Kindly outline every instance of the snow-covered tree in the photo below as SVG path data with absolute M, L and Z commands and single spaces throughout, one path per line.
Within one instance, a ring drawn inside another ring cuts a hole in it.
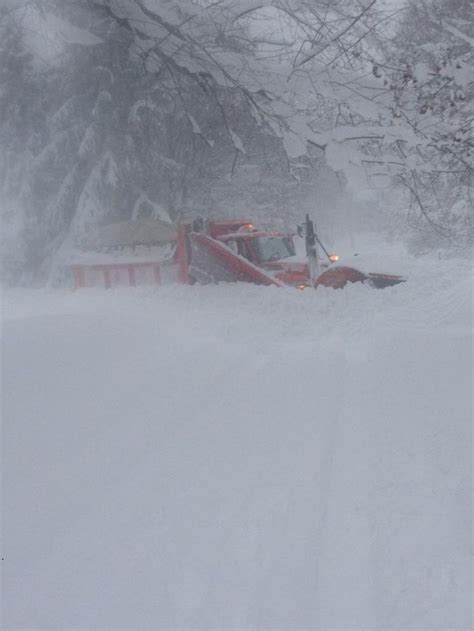
M 427 226 L 435 235 L 466 242 L 470 224 L 472 84 L 468 70 L 472 60 L 472 26 L 469 2 L 461 0 L 401 2 L 396 5 L 374 0 L 219 0 L 162 0 L 47 0 L 9 4 L 0 19 L 0 108 L 2 223 L 12 227 L 13 247 L 4 248 L 4 259 L 13 261 L 12 251 L 24 252 L 11 268 L 45 276 L 61 245 L 80 237 L 93 225 L 155 215 L 159 211 L 174 220 L 191 211 L 209 215 L 246 214 L 263 218 L 282 216 L 288 225 L 312 208 L 333 208 L 335 195 L 322 196 L 323 178 L 334 183 L 333 189 L 360 187 L 360 180 L 400 185 L 412 207 L 409 222 Z
M 399 55 L 400 69 L 392 73 L 389 79 L 394 99 L 394 114 L 412 129 L 415 142 L 399 145 L 398 161 L 402 161 L 404 166 L 400 168 L 397 179 L 410 193 L 412 204 L 422 218 L 428 221 L 435 233 L 463 242 L 472 240 L 472 203 L 473 145 L 472 127 L 474 118 L 472 67 L 474 60 L 474 11 L 472 3 L 462 0 L 449 0 L 442 3 L 424 0 L 416 3 L 411 2 L 395 45 L 403 48 L 403 54 Z

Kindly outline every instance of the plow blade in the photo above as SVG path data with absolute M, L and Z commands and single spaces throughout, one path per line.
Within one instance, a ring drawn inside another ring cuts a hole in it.
M 338 289 L 345 287 L 347 283 L 364 282 L 368 282 L 374 287 L 379 289 L 405 282 L 407 280 L 401 276 L 396 275 L 373 273 L 364 273 L 355 268 L 344 266 L 338 266 L 327 269 L 316 280 L 315 287 L 322 286 Z

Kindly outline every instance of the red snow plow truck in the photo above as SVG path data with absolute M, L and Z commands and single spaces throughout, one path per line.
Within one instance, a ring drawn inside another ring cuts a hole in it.
M 380 272 L 369 272 L 339 261 L 338 256 L 330 254 L 318 238 L 313 221 L 306 215 L 305 221 L 298 229 L 298 235 L 305 240 L 306 258 L 299 258 L 295 251 L 294 235 L 259 229 L 249 220 L 206 221 L 200 218 L 174 226 L 158 220 L 112 224 L 98 230 L 92 248 L 77 252 L 71 264 L 75 288 L 98 286 L 104 287 L 145 285 L 178 282 L 182 284 L 203 284 L 225 282 L 248 282 L 261 285 L 292 286 L 300 289 L 324 287 L 343 288 L 347 283 L 366 282 L 379 289 L 405 281 L 404 277 Z

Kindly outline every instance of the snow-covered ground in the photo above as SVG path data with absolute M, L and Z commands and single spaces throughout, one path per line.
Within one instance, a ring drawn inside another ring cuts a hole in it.
M 464 261 L 410 260 L 409 282 L 380 292 L 358 284 L 339 291 L 321 288 L 317 292 L 238 285 L 78 292 L 17 290 L 3 294 L 3 629 L 113 629 L 471 629 L 472 292 L 470 266 Z

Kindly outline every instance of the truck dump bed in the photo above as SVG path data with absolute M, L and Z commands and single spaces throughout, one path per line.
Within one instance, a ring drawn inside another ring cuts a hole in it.
M 94 232 L 93 236 L 87 239 L 83 245 L 87 249 L 103 249 L 125 247 L 134 247 L 142 245 L 146 246 L 167 244 L 175 242 L 177 238 L 177 234 L 176 225 L 158 220 L 137 220 L 135 221 L 114 222 L 105 226 L 98 227 Z

